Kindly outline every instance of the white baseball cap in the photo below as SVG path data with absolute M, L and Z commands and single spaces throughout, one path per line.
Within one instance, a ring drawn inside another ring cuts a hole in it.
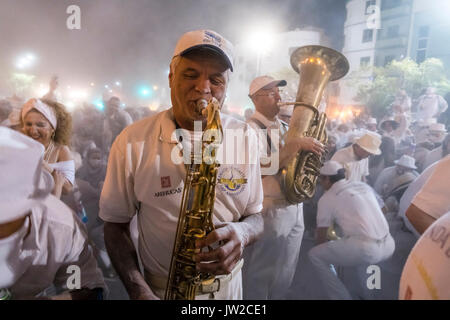
M 0 189 L 0 224 L 7 223 L 18 219 L 28 214 L 28 213 L 33 206 L 37 205 L 48 196 L 53 188 L 53 179 L 50 174 L 42 169 L 43 162 L 44 146 L 38 142 L 18 132 L 5 127 L 0 127 L 0 170 L 1 174 Z M 42 189 L 38 188 L 44 184 L 46 184 Z
M 343 167 L 340 163 L 336 161 L 331 160 L 326 162 L 325 162 L 323 166 L 320 170 L 320 174 L 328 176 L 336 175 L 340 169 L 343 169 Z
M 249 90 L 249 96 L 253 95 L 257 92 L 262 89 L 268 89 L 272 88 L 276 86 L 286 86 L 287 82 L 284 80 L 277 80 L 272 77 L 266 75 L 264 76 L 260 76 L 256 78 L 251 82 Z
M 194 30 L 196 31 L 191 31 L 184 34 L 180 37 L 175 47 L 173 57 L 180 55 L 181 56 L 196 49 L 203 48 L 211 49 L 223 57 L 225 61 L 229 67 L 232 72 L 233 70 L 233 45 L 226 39 L 216 32 L 209 30 Z

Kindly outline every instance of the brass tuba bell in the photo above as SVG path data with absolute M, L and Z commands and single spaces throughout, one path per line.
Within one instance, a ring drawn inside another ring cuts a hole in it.
M 349 69 L 349 64 L 344 55 L 332 49 L 321 46 L 314 45 L 301 47 L 295 50 L 291 56 L 291 64 L 293 68 L 301 76 L 296 97 L 296 102 L 286 103 L 281 103 L 281 105 L 293 104 L 294 108 L 287 134 L 287 139 L 294 137 L 313 137 L 325 145 L 327 141 L 326 126 L 326 113 L 320 113 L 318 109 L 325 88 L 329 81 L 337 80 L 346 75 Z M 323 164 L 321 158 L 312 152 L 300 151 L 289 163 L 287 167 L 282 170 L 281 185 L 287 200 L 292 203 L 300 203 L 313 197 L 320 169 Z

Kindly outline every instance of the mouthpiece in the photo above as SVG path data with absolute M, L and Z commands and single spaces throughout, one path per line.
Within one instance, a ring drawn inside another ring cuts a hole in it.
M 199 115 L 205 115 L 206 111 L 206 108 L 208 104 L 207 100 L 203 99 L 199 99 L 196 104 L 196 110 Z
M 197 107 L 200 111 L 205 108 L 207 108 L 205 107 L 209 104 L 208 103 L 205 99 L 201 99 L 197 101 Z

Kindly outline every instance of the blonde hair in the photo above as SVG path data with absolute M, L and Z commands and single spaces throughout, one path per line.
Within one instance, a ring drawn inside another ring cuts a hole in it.
M 70 146 L 70 142 L 72 133 L 72 118 L 70 114 L 66 109 L 64 105 L 55 101 L 44 99 L 40 100 L 46 104 L 53 109 L 56 115 L 57 119 L 57 128 L 55 129 L 55 133 L 53 139 L 57 144 L 63 145 Z

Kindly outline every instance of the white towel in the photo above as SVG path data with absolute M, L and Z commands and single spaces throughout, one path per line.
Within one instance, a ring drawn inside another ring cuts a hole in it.
M 74 160 L 68 160 L 70 161 L 65 161 L 49 164 L 50 167 L 62 173 L 71 184 L 74 185 L 75 175 L 75 164 Z

